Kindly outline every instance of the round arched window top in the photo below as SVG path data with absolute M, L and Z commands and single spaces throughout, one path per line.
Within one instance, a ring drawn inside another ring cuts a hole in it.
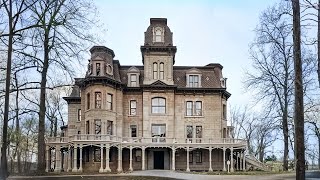
M 107 64 L 106 67 L 106 73 L 110 75 L 113 75 L 113 69 L 111 65 L 109 64 Z

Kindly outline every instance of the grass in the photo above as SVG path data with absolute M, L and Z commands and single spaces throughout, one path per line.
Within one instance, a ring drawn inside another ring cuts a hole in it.
M 265 175 L 280 174 L 284 174 L 293 173 L 291 172 L 286 172 L 280 171 L 282 172 L 270 171 L 238 171 L 230 173 L 226 172 L 218 171 L 214 171 L 212 172 L 189 172 L 193 174 L 198 174 L 215 175 Z
M 88 176 L 84 175 L 82 176 L 74 176 L 56 177 L 58 176 L 47 177 L 35 176 L 30 178 L 26 178 L 24 179 L 39 180 L 77 180 L 81 179 L 82 180 L 176 180 L 178 179 L 162 177 L 144 176 L 114 176 L 110 175 L 104 176 Z M 9 180 L 21 180 L 21 178 L 9 178 Z

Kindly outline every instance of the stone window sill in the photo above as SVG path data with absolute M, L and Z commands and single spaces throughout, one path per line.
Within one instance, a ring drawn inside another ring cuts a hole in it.
M 204 118 L 203 114 L 202 116 L 183 116 L 186 118 Z

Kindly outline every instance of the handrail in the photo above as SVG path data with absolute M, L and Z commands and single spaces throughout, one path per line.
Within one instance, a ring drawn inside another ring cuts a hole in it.
M 108 141 L 112 142 L 133 143 L 175 143 L 182 144 L 186 143 L 195 144 L 238 144 L 246 145 L 246 140 L 242 139 L 222 138 L 178 138 L 158 137 L 160 136 L 152 137 L 119 137 L 115 135 L 101 134 L 78 134 L 73 136 L 65 137 L 47 137 L 46 140 L 49 143 L 56 143 L 60 142 L 62 143 L 66 143 L 70 141 Z

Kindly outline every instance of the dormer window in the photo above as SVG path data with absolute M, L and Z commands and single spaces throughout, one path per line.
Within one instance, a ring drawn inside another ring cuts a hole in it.
M 201 81 L 202 73 L 199 69 L 195 68 L 193 68 L 189 70 L 186 73 L 186 87 L 195 88 L 201 87 Z
M 164 38 L 164 33 L 163 33 L 164 31 L 162 27 L 155 27 L 154 30 L 153 34 L 154 36 L 153 41 L 156 42 L 163 42 Z
M 226 88 L 226 82 L 227 78 L 221 78 L 220 80 L 221 86 L 222 88 Z
M 189 75 L 189 85 L 187 86 L 192 87 L 199 87 L 199 75 Z
M 136 87 L 137 85 L 137 75 L 135 74 L 131 74 L 130 79 L 130 83 L 132 87 Z
M 113 75 L 113 70 L 111 65 L 109 64 L 107 64 L 106 67 L 106 73 L 109 75 Z
M 136 68 L 136 67 L 132 67 L 128 69 L 128 74 L 127 72 L 128 78 L 128 87 L 139 87 L 139 77 L 140 73 L 139 69 Z
M 96 76 L 100 76 L 101 72 L 101 68 L 100 63 L 96 63 Z
M 162 42 L 162 38 L 161 35 L 162 37 L 162 33 L 161 29 L 156 29 L 155 34 L 155 41 L 158 42 Z

